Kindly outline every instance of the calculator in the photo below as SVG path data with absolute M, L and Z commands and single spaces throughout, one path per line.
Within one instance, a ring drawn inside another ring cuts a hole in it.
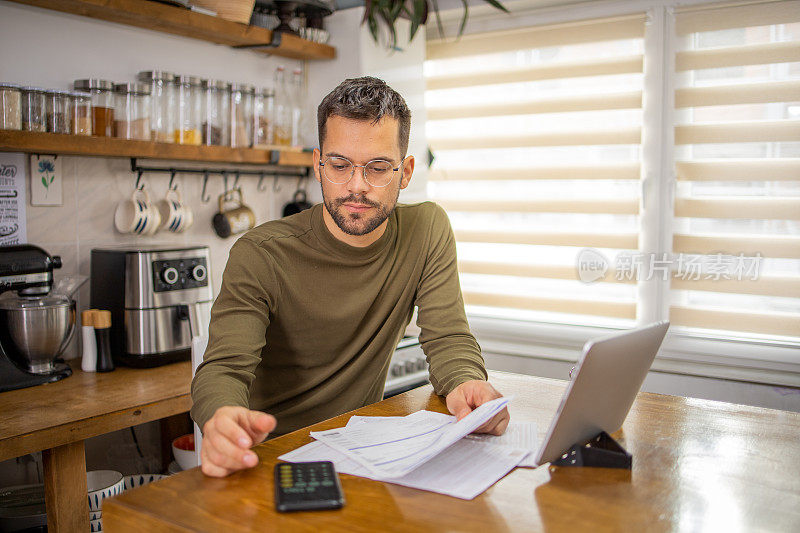
M 285 463 L 277 463 L 274 470 L 275 498 L 276 509 L 281 512 L 312 510 L 337 509 L 344 505 L 344 499 L 339 480 L 332 462 L 328 461 L 319 461 L 315 462 Z

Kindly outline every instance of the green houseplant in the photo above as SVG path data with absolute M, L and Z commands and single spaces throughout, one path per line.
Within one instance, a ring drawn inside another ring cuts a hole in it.
M 437 0 L 365 0 L 365 10 L 362 22 L 367 24 L 372 37 L 376 43 L 380 43 L 380 33 L 382 25 L 386 29 L 390 47 L 395 48 L 397 41 L 396 21 L 400 18 L 406 18 L 411 21 L 409 41 L 413 40 L 420 26 L 427 23 L 430 12 L 433 11 L 437 24 L 439 33 L 442 37 L 444 33 Z M 458 36 L 462 35 L 469 15 L 468 0 L 461 0 L 463 4 L 463 14 L 459 28 Z M 509 12 L 498 0 L 483 0 L 500 11 Z

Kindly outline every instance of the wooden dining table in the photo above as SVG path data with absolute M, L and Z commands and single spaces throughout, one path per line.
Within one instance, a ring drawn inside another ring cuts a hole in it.
M 273 468 L 280 455 L 312 441 L 308 431 L 342 427 L 353 414 L 389 416 L 405 415 L 423 409 L 447 413 L 444 401 L 425 386 L 265 442 L 253 448 L 261 460 L 256 467 L 221 478 L 206 477 L 197 467 L 106 501 L 103 510 L 103 528 L 110 533 L 133 531 L 336 531 L 340 532 L 407 531 L 474 531 L 482 533 L 512 531 L 800 531 L 800 414 L 704 400 L 640 392 L 622 428 L 612 436 L 634 456 L 632 469 L 541 466 L 537 468 L 517 468 L 472 501 L 349 475 L 340 475 L 346 503 L 340 510 L 280 513 L 274 509 Z M 490 371 L 490 382 L 507 396 L 514 396 L 509 406 L 512 421 L 534 421 L 543 439 L 567 385 L 563 381 Z

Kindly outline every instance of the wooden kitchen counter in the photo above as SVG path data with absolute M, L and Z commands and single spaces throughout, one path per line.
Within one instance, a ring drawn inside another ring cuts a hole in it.
M 799 531 L 800 523 L 800 414 L 795 413 L 646 393 L 640 393 L 622 429 L 613 436 L 633 454 L 633 471 L 595 468 L 518 468 L 472 501 L 341 474 L 346 503 L 342 510 L 282 514 L 274 511 L 273 468 L 279 455 L 312 441 L 307 432 L 344 426 L 351 415 L 403 415 L 422 409 L 446 412 L 445 403 L 426 386 L 267 442 L 254 448 L 261 460 L 258 466 L 222 479 L 208 478 L 196 468 L 105 501 L 103 511 L 104 531 L 316 531 L 363 532 L 382 531 L 478 531 L 482 533 L 512 531 L 671 531 L 726 530 Z M 490 381 L 505 394 L 514 396 L 510 409 L 513 420 L 537 422 L 540 440 L 544 436 L 567 383 L 559 381 L 491 371 Z
M 43 456 L 48 519 L 51 531 L 87 531 L 89 526 L 86 480 L 84 439 L 188 411 L 190 406 L 191 362 L 182 362 L 151 369 L 118 368 L 111 373 L 83 373 L 78 360 L 71 362 L 73 375 L 57 382 L 0 393 L 0 461 L 43 450 Z

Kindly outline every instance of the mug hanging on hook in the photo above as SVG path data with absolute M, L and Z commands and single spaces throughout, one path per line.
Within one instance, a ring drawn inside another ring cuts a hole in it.
M 256 223 L 255 215 L 251 208 L 244 204 L 242 192 L 240 188 L 236 188 L 225 192 L 219 196 L 219 212 L 215 214 L 212 220 L 212 226 L 219 237 L 226 238 L 234 234 L 241 233 L 246 231 L 254 227 Z
M 312 207 L 312 204 L 307 201 L 307 194 L 305 188 L 301 186 L 303 179 L 301 178 L 298 182 L 298 187 L 293 196 L 293 200 L 285 205 L 283 211 L 283 215 L 284 217 L 296 214 Z

